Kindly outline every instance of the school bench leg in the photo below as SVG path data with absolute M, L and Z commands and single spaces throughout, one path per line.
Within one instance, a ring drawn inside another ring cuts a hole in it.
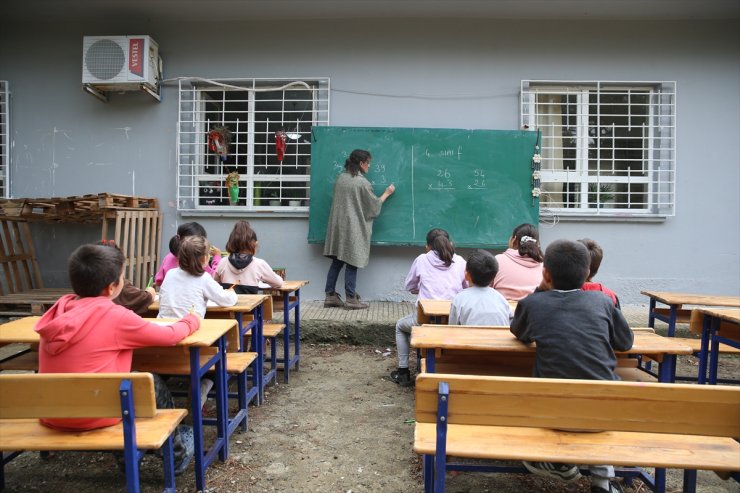
M 176 493 L 174 469 L 173 433 L 166 440 L 162 447 L 162 456 L 164 471 L 164 487 L 165 485 L 164 493 Z
M 656 468 L 655 471 L 655 490 L 654 488 L 655 493 L 665 493 L 666 475 L 666 468 Z
M 695 493 L 696 491 L 697 471 L 690 469 L 685 469 L 683 477 L 683 493 Z
M 424 493 L 432 493 L 434 488 L 434 456 L 426 454 L 428 455 L 423 455 L 423 471 L 424 489 Z

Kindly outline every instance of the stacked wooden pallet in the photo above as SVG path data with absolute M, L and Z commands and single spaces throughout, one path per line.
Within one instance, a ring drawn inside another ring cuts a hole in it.
M 28 198 L 0 200 L 0 215 L 10 218 L 17 218 L 32 221 L 65 222 L 93 223 L 98 222 L 103 218 L 114 218 L 117 210 L 159 210 L 158 199 L 134 196 L 104 193 L 90 195 L 47 198 Z
M 162 213 L 158 210 L 158 199 L 106 193 L 92 195 L 46 198 L 28 198 L 0 200 L 0 315 L 13 315 L 18 316 L 41 313 L 65 292 L 69 292 L 69 288 L 46 288 L 43 284 L 29 223 L 34 222 L 73 223 L 101 224 L 101 239 L 113 239 L 121 248 L 126 258 L 125 267 L 125 277 L 140 288 L 144 288 L 158 266 L 161 241 Z

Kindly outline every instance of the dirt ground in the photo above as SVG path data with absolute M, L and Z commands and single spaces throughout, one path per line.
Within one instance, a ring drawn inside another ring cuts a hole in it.
M 235 433 L 230 442 L 230 455 L 227 462 L 214 464 L 207 473 L 208 491 L 216 493 L 265 492 L 412 492 L 422 490 L 420 461 L 412 451 L 413 431 L 413 389 L 403 389 L 388 380 L 387 375 L 395 366 L 395 352 L 392 347 L 330 345 L 305 343 L 302 347 L 302 364 L 299 372 L 291 372 L 290 385 L 278 384 L 268 388 L 267 402 L 258 408 L 251 406 L 249 430 L 246 434 Z M 125 490 L 125 481 L 109 453 L 58 453 L 49 459 L 41 459 L 37 453 L 26 453 L 6 466 L 6 492 L 98 493 Z M 447 477 L 447 491 L 452 493 L 473 492 L 589 492 L 588 478 L 569 485 L 527 475 L 463 473 Z M 155 457 L 146 457 L 142 466 L 142 492 L 161 491 L 161 463 Z M 740 492 L 739 484 L 719 480 L 713 473 L 700 472 L 698 492 Z M 178 491 L 194 491 L 194 474 L 191 466 L 188 472 L 177 479 Z M 725 360 L 721 368 L 724 375 L 740 375 L 740 359 Z M 683 357 L 679 363 L 679 374 L 696 373 L 694 360 Z M 669 492 L 680 489 L 680 471 L 669 471 Z M 649 491 L 636 481 L 628 492 Z

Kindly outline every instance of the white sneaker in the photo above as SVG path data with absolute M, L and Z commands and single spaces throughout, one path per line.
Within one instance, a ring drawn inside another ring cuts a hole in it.
M 201 409 L 204 406 L 208 398 L 208 394 L 213 387 L 214 383 L 212 379 L 206 378 L 201 379 L 201 389 L 200 387 L 201 395 Z

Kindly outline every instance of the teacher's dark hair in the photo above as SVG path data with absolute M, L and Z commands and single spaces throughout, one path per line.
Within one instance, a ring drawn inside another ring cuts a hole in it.
M 349 156 L 346 160 L 344 166 L 346 171 L 347 171 L 353 176 L 357 176 L 361 171 L 360 163 L 363 162 L 369 161 L 372 157 L 368 151 L 359 149 L 355 149 Z
M 448 268 L 452 263 L 455 252 L 454 247 L 449 237 L 449 234 L 443 229 L 436 228 L 428 231 L 426 238 L 426 243 L 429 248 L 437 253 L 437 255 L 444 263 Z

